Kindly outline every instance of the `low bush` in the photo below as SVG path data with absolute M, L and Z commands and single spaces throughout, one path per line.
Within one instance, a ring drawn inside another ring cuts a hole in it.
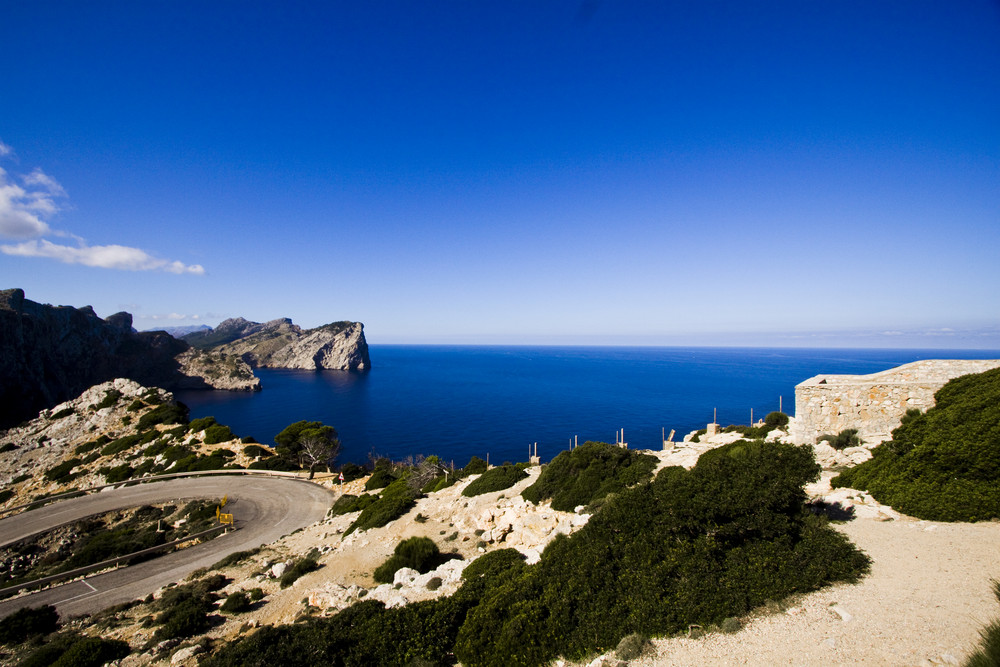
M 346 463 L 341 466 L 339 472 L 344 476 L 344 482 L 350 482 L 365 476 L 369 473 L 364 467 L 353 463 Z
M 122 437 L 107 444 L 101 450 L 101 456 L 113 456 L 133 447 L 142 444 L 150 443 L 160 435 L 156 430 L 150 430 L 144 432 Z
M 209 427 L 217 424 L 216 419 L 212 416 L 208 416 L 192 420 L 191 419 L 187 429 L 191 434 L 199 433 L 206 430 Z
M 16 494 L 12 489 L 7 489 L 3 489 L 0 493 L 0 504 L 6 503 L 10 499 Z
M 439 547 L 428 537 L 412 537 L 402 541 L 395 547 L 394 554 L 374 571 L 374 580 L 378 583 L 391 583 L 397 570 L 406 567 L 425 573 L 437 567 L 441 561 Z
M 20 609 L 0 620 L 0 644 L 12 645 L 22 643 L 31 636 L 48 634 L 55 631 L 59 625 L 59 614 L 51 604 L 38 607 L 25 607 Z
M 97 410 L 112 407 L 117 404 L 123 395 L 121 392 L 115 389 L 106 390 L 104 398 L 99 402 L 91 406 L 92 409 Z
M 263 447 L 255 444 L 252 444 L 244 446 L 243 451 L 244 455 L 250 458 L 259 458 L 271 456 L 273 452 Z
M 183 403 L 179 403 L 171 404 L 164 403 L 147 412 L 140 418 L 137 426 L 139 431 L 145 431 L 159 424 L 169 425 L 174 424 L 187 424 L 189 411 Z
M 100 468 L 97 473 L 104 475 L 106 484 L 113 484 L 130 479 L 134 471 L 132 467 L 126 463 L 112 468 Z
M 405 478 L 401 478 L 387 486 L 380 497 L 364 508 L 358 518 L 349 526 L 344 535 L 348 535 L 355 530 L 365 530 L 383 526 L 405 514 L 415 506 L 418 493 L 410 489 Z
M 83 637 L 71 644 L 67 650 L 51 663 L 51 667 L 101 667 L 106 664 L 122 659 L 131 653 L 131 649 L 128 643 L 121 640 L 107 639 L 100 637 Z
M 575 507 L 588 504 L 610 493 L 619 491 L 649 479 L 657 461 L 654 456 L 642 454 L 606 443 L 590 441 L 569 451 L 563 451 L 544 468 L 538 480 L 521 493 L 525 499 L 536 504 L 551 497 L 554 510 L 573 511 Z
M 252 604 L 248 594 L 242 591 L 238 591 L 229 595 L 220 607 L 221 611 L 234 614 L 245 613 L 251 609 Z
M 343 494 L 334 502 L 330 510 L 330 515 L 335 516 L 364 510 L 367 507 L 378 500 L 378 496 L 369 494 L 363 494 L 360 496 L 356 496 L 349 494 Z
M 55 466 L 45 471 L 44 478 L 49 481 L 68 481 L 72 472 L 73 468 L 81 464 L 80 458 L 73 458 Z
M 390 471 L 386 468 L 376 468 L 376 469 L 364 486 L 367 491 L 376 490 L 388 487 L 393 482 L 398 478 Z
M 59 420 L 74 414 L 74 410 L 71 408 L 66 408 L 53 414 L 48 418 L 51 420 Z
M 260 547 L 258 547 L 253 549 L 234 552 L 226 556 L 212 565 L 210 569 L 215 570 L 220 569 L 234 565 L 255 555 L 260 551 Z
M 824 435 L 817 438 L 817 443 L 824 442 L 828 444 L 838 451 L 843 450 L 849 447 L 861 446 L 862 442 L 861 438 L 857 434 L 859 429 L 851 428 L 840 431 L 836 436 L 830 435 Z
M 226 442 L 236 439 L 235 435 L 228 426 L 216 424 L 205 429 L 204 443 L 208 445 Z
M 842 473 L 831 481 L 834 487 L 848 487 L 867 491 L 880 502 L 891 506 L 900 512 L 926 520 L 945 521 L 976 521 L 1000 518 L 1000 455 L 1000 368 L 979 374 L 967 375 L 948 382 L 935 395 L 935 405 L 924 413 L 909 413 L 892 433 L 892 440 L 873 448 L 871 459 Z
M 212 602 L 205 598 L 191 596 L 179 600 L 172 606 L 160 614 L 155 622 L 160 626 L 153 635 L 153 641 L 159 641 L 189 637 L 207 631 L 211 626 L 209 615 L 214 608 Z
M 481 474 L 486 472 L 488 468 L 486 461 L 477 456 L 473 455 L 467 465 L 462 469 L 461 474 L 464 477 L 474 474 Z
M 79 455 L 87 453 L 102 447 L 110 441 L 110 437 L 103 435 L 97 439 L 80 445 L 74 449 L 74 453 Z
M 503 490 L 509 488 L 529 476 L 524 471 L 513 465 L 503 465 L 488 470 L 475 480 L 470 483 L 462 492 L 462 496 L 471 497 L 483 494 Z
M 302 576 L 319 568 L 319 564 L 314 556 L 308 556 L 298 560 L 284 573 L 280 579 L 280 585 L 282 589 L 289 587 Z
M 788 425 L 790 419 L 788 415 L 782 412 L 777 411 L 773 411 L 766 416 L 764 420 L 765 425 L 772 428 L 783 428 Z

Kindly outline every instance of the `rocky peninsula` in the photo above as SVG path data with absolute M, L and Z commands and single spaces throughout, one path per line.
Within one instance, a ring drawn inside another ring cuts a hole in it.
M 342 321 L 304 330 L 285 317 L 264 323 L 252 322 L 242 318 L 226 319 L 214 329 L 192 333 L 181 338 L 198 349 L 240 358 L 252 367 L 324 370 L 364 371 L 370 369 L 371 361 L 362 323 Z

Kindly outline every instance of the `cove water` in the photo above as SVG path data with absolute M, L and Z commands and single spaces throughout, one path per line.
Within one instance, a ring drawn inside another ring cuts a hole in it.
M 532 347 L 370 345 L 372 370 L 366 373 L 258 369 L 262 392 L 182 391 L 174 394 L 191 408 L 191 419 L 212 415 L 239 435 L 270 444 L 283 427 L 298 420 L 320 421 L 336 428 L 343 446 L 337 462 L 364 463 L 372 455 L 401 459 L 411 455 L 437 455 L 462 467 L 474 454 L 493 463 L 525 461 L 534 442 L 544 462 L 568 447 L 572 439 L 614 442 L 617 430 L 624 429 L 624 439 L 632 449 L 661 449 L 661 433 L 676 430 L 675 440 L 711 422 L 716 408 L 720 425 L 747 424 L 780 407 L 794 415 L 794 386 L 817 374 L 868 374 L 920 359 L 1000 358 L 1000 352 L 981 350 L 905 350 L 861 349 Z

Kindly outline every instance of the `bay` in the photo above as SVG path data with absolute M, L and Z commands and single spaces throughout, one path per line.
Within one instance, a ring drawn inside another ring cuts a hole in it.
M 299 420 L 320 421 L 336 427 L 343 445 L 338 461 L 363 463 L 375 455 L 400 460 L 410 456 L 435 454 L 462 467 L 473 454 L 495 463 L 527 460 L 534 442 L 544 462 L 568 447 L 571 439 L 613 441 L 621 428 L 630 448 L 660 449 L 662 433 L 676 430 L 676 439 L 711 422 L 716 409 L 719 424 L 746 424 L 780 408 L 794 415 L 794 386 L 817 374 L 868 374 L 920 359 L 953 358 L 1000 358 L 999 351 L 968 350 L 639 347 L 583 347 L 371 345 L 372 370 L 366 373 L 256 369 L 264 390 L 253 394 L 216 391 L 176 391 L 176 397 L 190 407 L 192 419 L 211 415 L 241 436 L 268 443 L 287 425 Z

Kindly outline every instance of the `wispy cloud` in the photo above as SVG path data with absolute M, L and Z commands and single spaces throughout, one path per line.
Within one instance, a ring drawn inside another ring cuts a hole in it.
M 206 272 L 201 265 L 186 265 L 178 261 L 171 261 L 157 258 L 138 248 L 116 245 L 93 246 L 83 245 L 77 247 L 55 244 L 43 239 L 28 241 L 14 245 L 0 245 L 0 251 L 8 255 L 27 257 L 39 257 L 52 259 L 69 264 L 79 264 L 92 267 L 136 271 L 158 270 L 176 274 L 189 274 L 202 275 Z
M 51 233 L 50 227 L 40 216 L 51 215 L 58 211 L 54 196 L 49 189 L 36 187 L 24 188 L 11 178 L 6 170 L 0 167 L 0 236 L 17 239 L 37 237 Z
M 47 258 L 70 264 L 78 264 L 91 267 L 135 271 L 161 271 L 169 273 L 203 275 L 206 271 L 200 264 L 188 265 L 178 261 L 158 258 L 142 249 L 114 244 L 108 245 L 90 245 L 82 238 L 69 232 L 53 229 L 48 221 L 63 209 L 62 203 L 68 196 L 62 184 L 38 167 L 26 174 L 12 174 L 0 167 L 0 237 L 23 242 L 0 245 L 0 252 L 13 256 Z M 41 237 L 51 236 L 75 239 L 76 246 L 54 243 Z M 14 152 L 10 146 L 0 140 L 0 158 L 12 156 Z

